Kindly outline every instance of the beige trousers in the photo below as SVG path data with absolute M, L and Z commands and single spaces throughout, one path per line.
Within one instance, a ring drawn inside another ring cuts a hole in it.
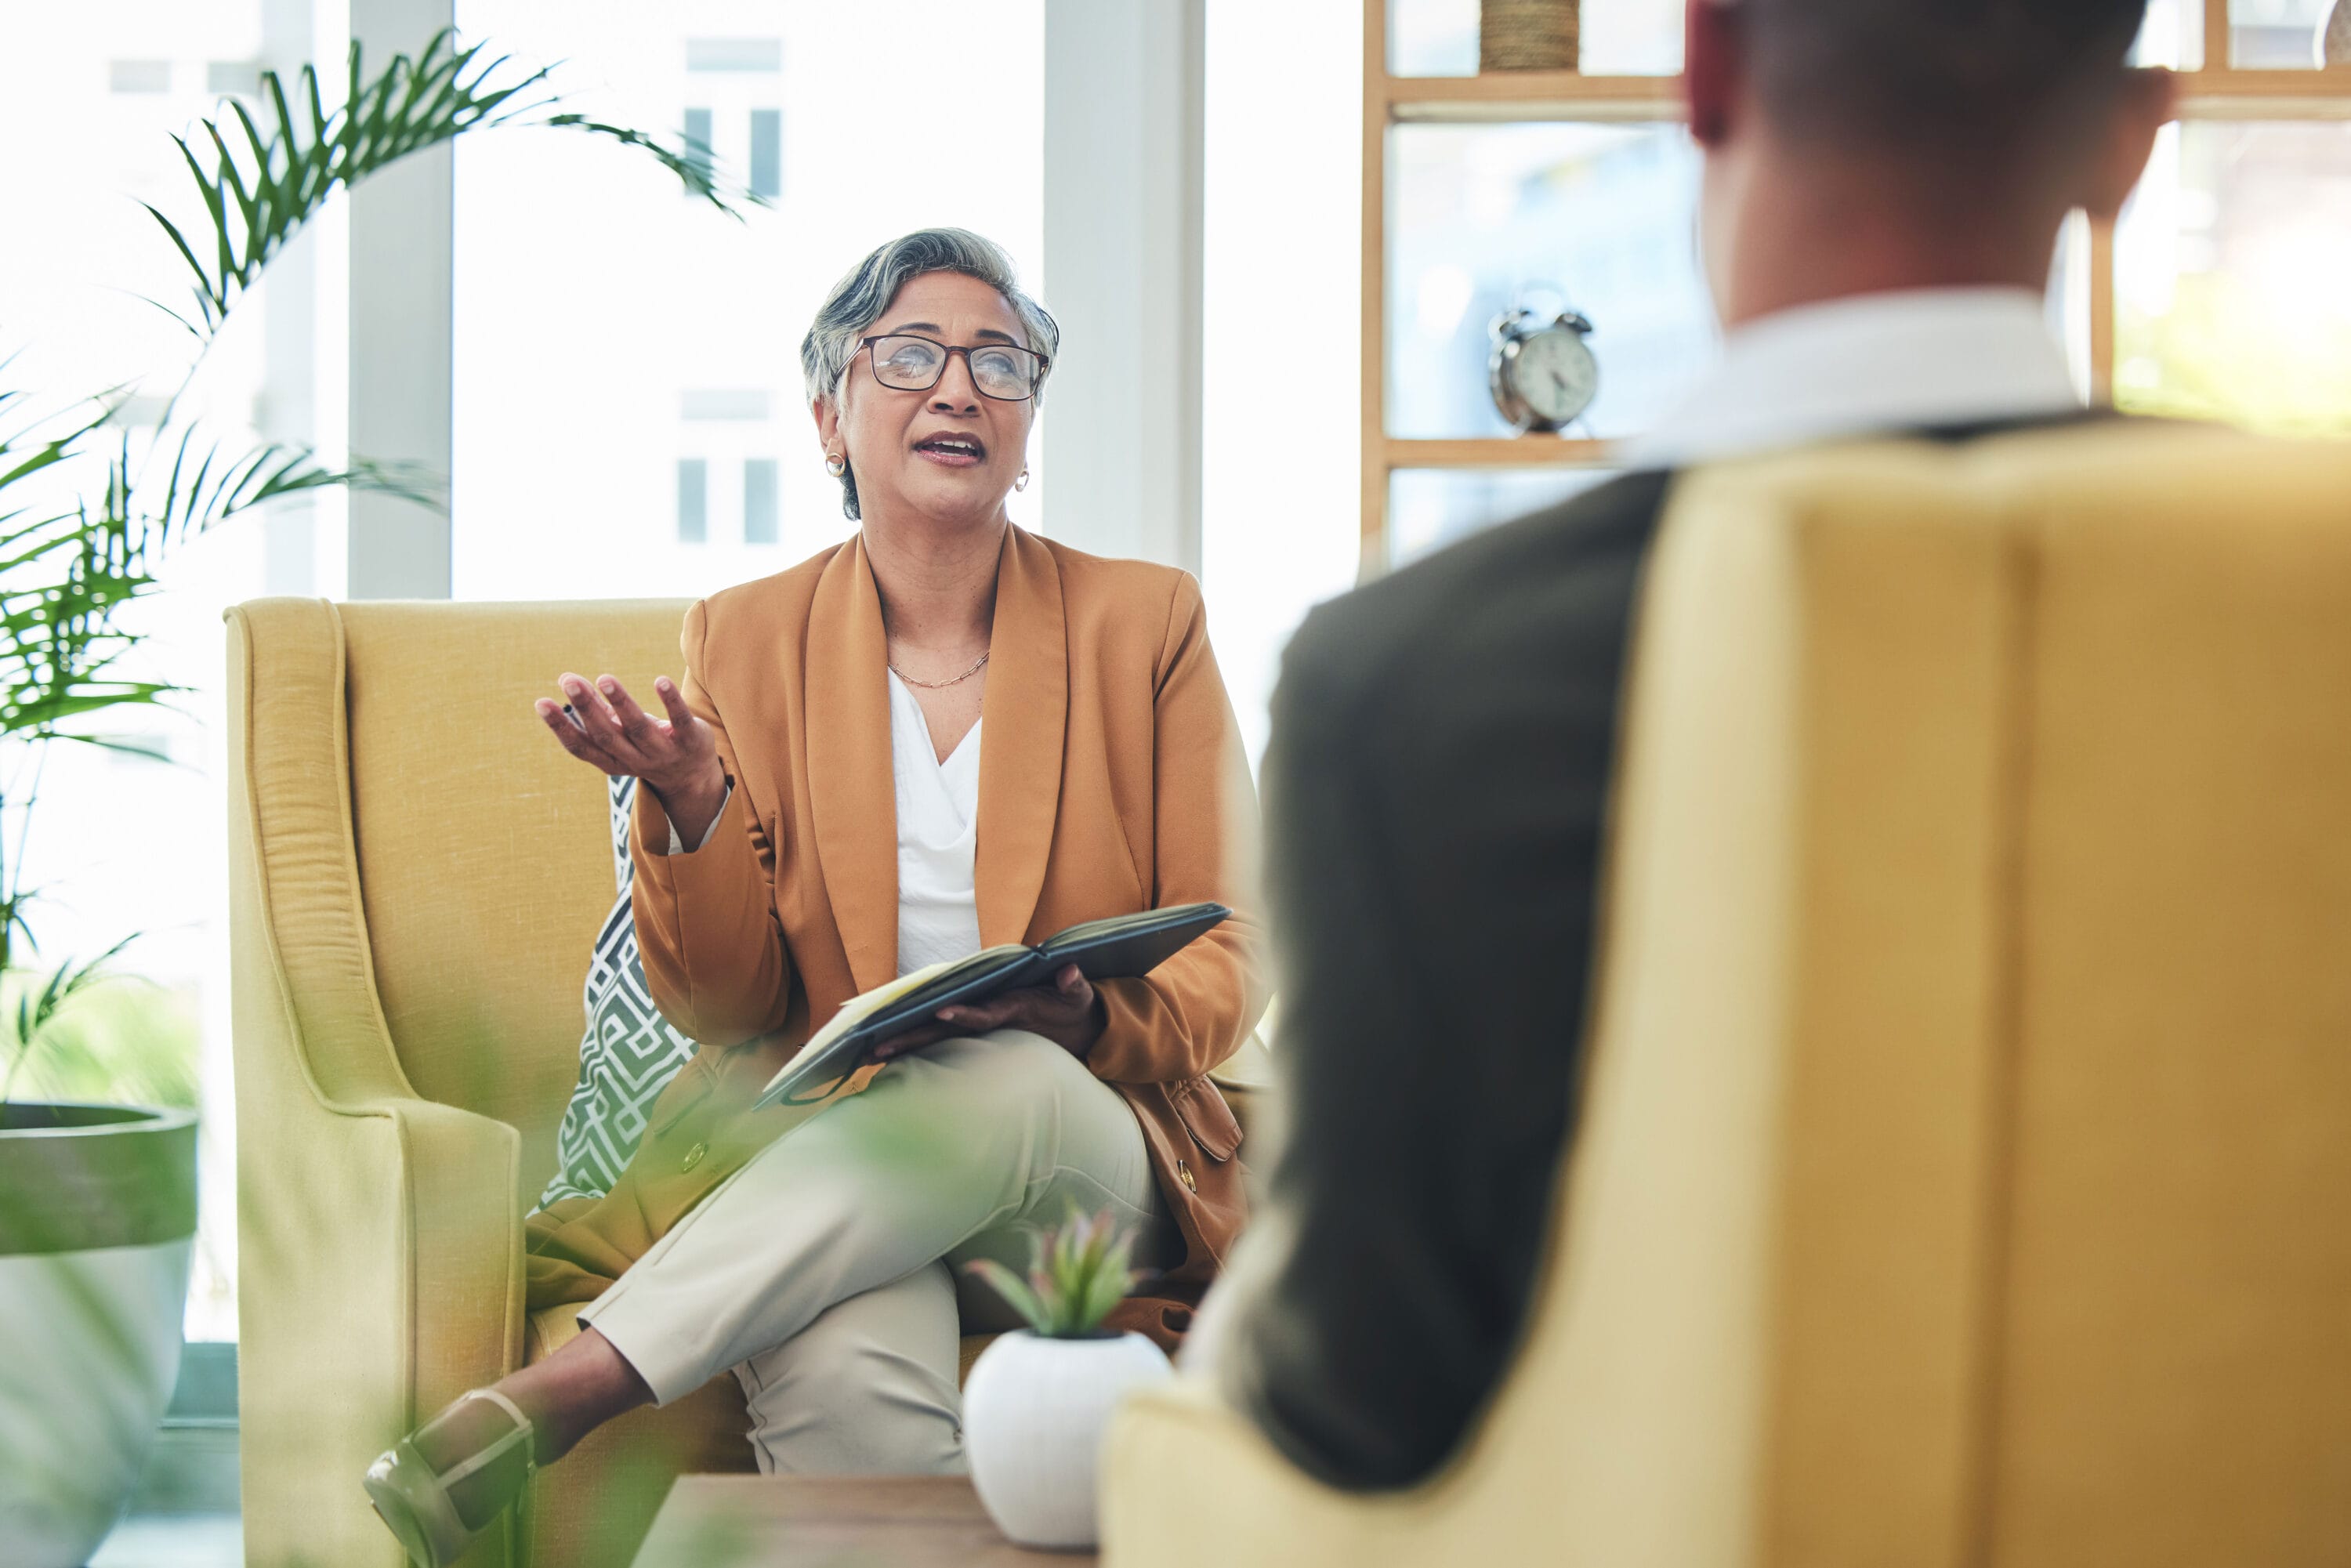
M 1015 1327 L 1016 1320 L 959 1265 L 987 1256 L 1027 1272 L 1029 1227 L 1060 1224 L 1072 1203 L 1089 1212 L 1106 1208 L 1144 1231 L 1137 1260 L 1160 1265 L 1180 1243 L 1157 1196 L 1141 1130 L 1125 1101 L 1061 1048 L 1031 1032 L 1008 1030 L 940 1043 L 893 1064 L 868 1088 L 789 1132 L 730 1176 L 580 1317 L 613 1344 L 664 1405 L 732 1366 L 749 1398 L 753 1443 L 765 1473 L 956 1473 L 963 1469 L 957 1369 L 959 1333 Z

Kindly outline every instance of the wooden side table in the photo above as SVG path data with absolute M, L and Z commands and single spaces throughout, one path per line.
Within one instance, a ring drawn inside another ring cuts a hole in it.
M 999 1568 L 1042 1564 L 1087 1568 L 1098 1560 L 1093 1552 L 1033 1551 L 1008 1543 L 987 1517 L 967 1477 L 769 1477 L 687 1474 L 675 1481 L 634 1562 L 634 1568 Z

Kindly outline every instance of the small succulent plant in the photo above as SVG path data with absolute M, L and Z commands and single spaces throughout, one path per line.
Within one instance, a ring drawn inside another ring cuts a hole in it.
M 1026 1281 L 992 1259 L 967 1263 L 968 1270 L 989 1285 L 1044 1338 L 1070 1339 L 1094 1336 L 1108 1315 L 1148 1273 L 1129 1267 L 1136 1232 L 1113 1221 L 1108 1209 L 1088 1217 L 1072 1205 L 1064 1226 L 1039 1230 L 1031 1236 L 1031 1267 Z

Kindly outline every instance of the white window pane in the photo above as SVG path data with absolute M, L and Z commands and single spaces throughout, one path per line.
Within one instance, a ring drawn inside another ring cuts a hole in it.
M 708 539 L 708 465 L 705 460 L 695 458 L 679 459 L 677 466 L 677 538 L 681 544 L 700 544 Z
M 2203 0 L 2148 0 L 2141 31 L 2132 51 L 2132 63 L 2143 67 L 2163 67 L 2174 69 L 2198 69 L 2204 64 L 2203 25 Z
M 1388 558 L 1391 567 L 1400 567 L 1491 526 L 1543 510 L 1614 477 L 1612 468 L 1542 468 L 1479 470 L 1397 470 L 1390 476 Z
M 781 112 L 772 109 L 756 109 L 751 111 L 748 184 L 754 193 L 772 200 L 781 193 Z
M 771 37 L 744 37 L 737 38 L 689 38 L 686 42 L 687 70 L 695 72 L 720 71 L 780 72 L 782 66 L 782 39 Z
M 746 461 L 744 479 L 744 538 L 746 545 L 771 545 L 778 540 L 778 465 L 772 458 L 752 458 Z
M 2279 433 L 2351 434 L 2351 290 L 2345 286 L 2345 236 L 2351 234 L 2351 124 L 2195 122 L 2164 128 L 2150 165 L 2117 228 L 2116 400 L 2132 411 L 2222 419 Z
M 172 85 L 172 62 L 162 59 L 116 59 L 109 62 L 110 90 L 119 94 L 140 95 L 169 94 Z
M 1643 433 L 1716 357 L 1717 333 L 1695 246 L 1698 152 L 1680 127 L 1523 124 L 1489 126 L 1399 126 L 1389 132 L 1390 183 L 1387 425 L 1391 434 L 1411 437 L 1471 437 L 1511 434 L 1487 390 L 1491 322 L 1519 303 L 1580 310 L 1595 327 L 1590 344 L 1600 368 L 1599 392 L 1575 433 L 1614 437 Z
M 2334 0 L 2229 0 L 2231 64 L 2241 69 L 2311 69 L 2321 63 L 2321 34 Z
M 714 138 L 717 177 L 736 188 L 766 176 L 758 115 L 775 115 L 773 207 L 745 207 L 742 222 L 681 197 L 678 183 L 642 155 L 585 137 L 543 132 L 465 138 L 455 151 L 453 546 L 455 591 L 462 599 L 700 595 L 775 570 L 850 533 L 802 394 L 798 347 L 824 293 L 877 245 L 926 225 L 966 225 L 1003 244 L 1031 285 L 1041 280 L 1043 0 L 968 6 L 927 0 L 873 6 L 789 0 L 762 7 L 742 37 L 722 31 L 706 10 L 684 16 L 621 0 L 457 0 L 460 30 L 533 65 L 552 60 L 566 108 L 607 122 Z M 952 180 L 908 178 L 939 156 L 935 118 L 874 111 L 871 74 L 846 62 L 891 59 L 902 89 L 923 103 L 955 103 L 975 79 L 991 84 L 989 155 L 958 162 Z M 705 462 L 701 543 L 683 538 L 681 456 Z M 854 135 L 783 137 L 783 105 L 805 126 L 855 127 Z

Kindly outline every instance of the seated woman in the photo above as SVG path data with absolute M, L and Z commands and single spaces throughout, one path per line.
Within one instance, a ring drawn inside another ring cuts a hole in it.
M 656 681 L 657 718 L 612 679 L 560 678 L 567 702 L 537 704 L 554 742 L 609 775 L 634 775 L 635 921 L 647 981 L 663 1012 L 701 1048 L 653 1105 L 642 1143 L 614 1191 L 534 1216 L 529 1240 L 532 1309 L 584 1301 L 581 1333 L 545 1360 L 457 1400 L 375 1463 L 366 1490 L 418 1563 L 447 1563 L 518 1494 L 528 1474 L 625 1409 L 679 1398 L 731 1367 L 748 1396 L 753 1443 L 765 1471 L 924 1472 L 960 1469 L 957 1264 L 982 1255 L 1026 1265 L 1025 1224 L 1105 1207 L 1143 1229 L 1141 1254 L 1165 1269 L 1113 1321 L 1173 1347 L 1245 1217 L 1234 1118 L 1204 1075 L 1238 1048 L 1264 1005 L 1259 932 L 1244 886 L 1256 806 L 1194 580 L 1175 569 L 1091 557 L 1022 531 L 1006 515 L 1059 334 L 994 245 L 961 230 L 925 230 L 883 246 L 833 288 L 801 348 L 817 429 L 858 535 L 787 572 L 717 593 L 686 613 L 682 682 Z M 819 1112 L 747 1109 L 775 1069 L 845 1000 L 915 967 L 1103 916 L 1209 899 L 1238 913 L 1144 978 L 1091 985 L 1071 967 L 1047 986 L 958 1010 L 884 1047 L 892 1059 L 862 1091 Z

